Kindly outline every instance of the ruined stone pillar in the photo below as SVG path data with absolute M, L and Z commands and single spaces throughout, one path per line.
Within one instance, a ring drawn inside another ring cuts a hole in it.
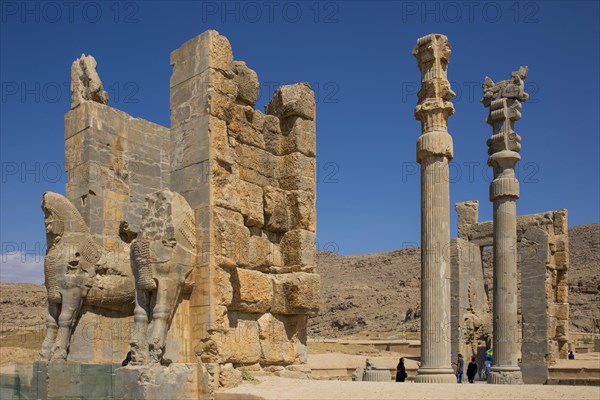
M 487 121 L 493 128 L 493 135 L 487 142 L 489 149 L 488 165 L 494 169 L 494 179 L 490 186 L 490 200 L 493 204 L 494 266 L 493 285 L 494 289 L 493 302 L 493 339 L 494 363 L 490 377 L 490 383 L 505 384 L 514 384 L 523 383 L 521 371 L 518 362 L 517 274 L 517 247 L 516 202 L 519 196 L 519 184 L 514 171 L 515 165 L 521 159 L 519 154 L 521 138 L 514 130 L 514 122 L 520 118 L 521 101 L 527 101 L 528 96 L 524 91 L 524 80 L 527 75 L 527 67 L 522 67 L 517 71 L 512 73 L 511 79 L 495 83 L 487 76 L 483 84 L 484 97 L 481 102 L 490 110 Z
M 421 304 L 422 311 L 421 322 L 421 364 L 414 382 L 429 383 L 455 383 L 456 379 L 451 368 L 450 317 L 450 215 L 448 165 L 453 155 L 452 139 L 447 130 L 447 119 L 455 111 L 450 99 L 454 96 L 447 78 L 447 67 L 449 60 L 451 47 L 446 36 L 439 34 L 431 34 L 419 39 L 413 51 L 421 72 L 421 88 L 418 94 L 418 103 L 415 110 L 415 118 L 421 121 L 422 133 L 417 142 L 417 160 L 421 165 Z

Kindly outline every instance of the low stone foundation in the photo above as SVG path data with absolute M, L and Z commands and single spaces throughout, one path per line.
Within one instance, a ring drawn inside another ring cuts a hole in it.
M 492 368 L 488 379 L 488 383 L 493 384 L 510 384 L 514 385 L 519 384 L 523 384 L 523 378 L 522 373 L 517 366 L 517 370 L 513 371 L 499 370 L 495 370 Z
M 159 365 L 128 366 L 119 368 L 115 372 L 115 383 L 114 400 L 120 400 L 140 399 L 153 400 L 175 399 L 182 400 L 196 400 L 200 398 L 199 389 L 203 380 L 202 373 L 197 364 L 172 364 L 167 367 Z M 204 394 L 208 394 L 208 388 L 205 389 Z

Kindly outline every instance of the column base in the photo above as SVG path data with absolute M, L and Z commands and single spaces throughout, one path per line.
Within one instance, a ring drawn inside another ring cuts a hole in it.
M 419 368 L 416 376 L 414 380 L 415 383 L 457 383 L 457 378 L 452 368 Z
M 522 372 L 519 367 L 506 367 L 498 366 L 496 367 L 492 367 L 488 379 L 488 383 L 493 384 L 512 384 L 514 385 L 523 384 Z

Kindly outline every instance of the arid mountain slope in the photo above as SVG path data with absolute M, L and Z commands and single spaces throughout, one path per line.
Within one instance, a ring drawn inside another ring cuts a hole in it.
M 419 316 L 420 290 L 420 252 L 418 247 L 390 252 L 348 256 L 326 253 L 319 253 L 318 266 L 322 280 L 321 303 L 320 315 L 309 320 L 309 335 L 325 337 L 357 336 L 402 336 L 401 332 L 411 332 L 419 329 L 419 320 L 414 318 L 415 312 Z M 599 332 L 600 316 L 600 224 L 578 226 L 570 229 L 570 251 L 569 290 L 571 322 L 571 331 Z M 492 279 L 491 252 L 487 250 L 484 254 L 484 274 L 489 287 L 492 288 Z

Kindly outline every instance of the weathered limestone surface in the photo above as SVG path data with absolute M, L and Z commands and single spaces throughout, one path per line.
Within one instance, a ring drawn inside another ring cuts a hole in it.
M 568 264 L 568 235 L 567 210 L 561 210 L 521 216 L 517 217 L 517 251 L 521 274 L 520 303 L 522 321 L 521 364 L 523 383 L 543 383 L 547 381 L 548 368 L 560 358 L 567 358 L 568 342 L 568 286 L 567 282 Z M 479 343 L 487 343 L 490 349 L 491 331 L 485 323 L 483 329 L 468 320 L 470 303 L 464 297 L 463 292 L 467 290 L 466 281 L 482 282 L 483 274 L 480 253 L 464 252 L 457 254 L 457 249 L 453 247 L 453 269 L 452 282 L 453 288 L 452 329 L 453 352 L 459 351 L 468 357 L 475 355 L 479 361 L 484 361 L 480 351 L 474 352 Z M 493 246 L 493 221 L 478 222 L 478 203 L 473 201 L 456 204 L 459 237 L 456 242 L 475 246 L 480 252 L 483 247 Z M 477 320 L 491 321 L 490 302 L 485 288 L 481 292 L 485 297 L 485 305 L 473 310 Z M 458 292 L 462 296 L 453 296 Z
M 316 173 L 315 150 L 315 102 L 313 90 L 306 84 L 287 85 L 277 90 L 263 113 L 253 108 L 258 96 L 258 78 L 245 63 L 234 60 L 229 41 L 214 31 L 209 31 L 187 42 L 171 54 L 173 69 L 171 80 L 171 116 L 173 157 L 172 168 L 172 188 L 184 196 L 196 214 L 197 246 L 202 252 L 200 264 L 192 279 L 197 285 L 190 298 L 194 352 L 205 363 L 280 365 L 304 362 L 306 357 L 306 317 L 318 310 L 319 277 L 315 273 L 315 191 Z
M 135 329 L 131 338 L 132 364 L 137 365 L 160 363 L 169 364 L 174 361 L 164 354 L 168 329 L 178 307 L 182 305 L 183 295 L 191 291 L 193 283 L 188 280 L 196 265 L 196 242 L 195 219 L 191 208 L 182 196 L 167 189 L 150 194 L 147 198 L 143 218 L 142 229 L 139 236 L 132 244 L 131 265 L 135 277 L 136 295 L 136 305 L 134 313 Z M 188 343 L 183 336 L 177 345 L 184 346 Z
M 94 101 L 103 104 L 108 104 L 108 94 L 104 89 L 101 81 L 97 72 L 97 64 L 95 59 L 92 55 L 87 56 L 83 55 L 73 63 L 71 69 L 71 108 L 73 109 L 81 103 L 87 101 Z
M 81 215 L 68 199 L 58 193 L 46 192 L 43 197 L 42 206 L 46 228 L 47 252 L 44 261 L 45 280 L 48 296 L 47 332 L 40 353 L 41 360 L 67 360 L 72 336 L 79 340 L 74 340 L 75 348 L 81 347 L 80 351 L 89 353 L 94 361 L 111 361 L 113 356 L 112 345 L 102 341 L 99 335 L 93 336 L 96 326 L 88 321 L 78 324 L 82 328 L 77 332 L 73 331 L 81 313 L 82 305 L 87 306 L 86 311 L 109 309 L 117 317 L 132 310 L 133 293 L 132 288 L 133 280 L 127 260 L 115 257 L 114 253 L 108 253 L 97 243 Z M 108 349 L 102 348 L 108 344 Z
M 522 324 L 521 367 L 524 383 L 545 384 L 548 378 L 548 364 L 546 358 L 549 353 L 548 323 L 547 318 L 539 318 L 547 315 L 548 302 L 540 300 L 546 292 L 546 263 L 549 251 L 548 236 L 544 230 L 532 226 L 525 231 L 519 246 L 521 257 L 521 292 Z
M 415 110 L 415 117 L 421 121 L 422 133 L 417 142 L 417 160 L 421 165 L 421 305 L 422 309 L 421 328 L 421 364 L 414 382 L 433 383 L 451 383 L 456 382 L 450 363 L 450 254 L 449 197 L 448 164 L 453 155 L 452 139 L 447 130 L 447 118 L 454 113 L 454 108 L 450 100 L 454 95 L 447 77 L 447 67 L 451 51 L 451 47 L 446 36 L 438 34 L 430 34 L 418 40 L 413 52 L 421 72 L 421 88 L 418 94 L 419 100 Z
M 199 367 L 197 364 L 184 364 L 178 363 L 166 367 L 158 364 L 150 365 L 130 366 L 117 369 L 115 372 L 114 385 L 119 390 L 114 390 L 114 396 L 115 400 L 143 399 L 151 400 L 175 399 L 188 400 L 197 400 L 199 397 L 198 389 L 203 386 L 199 380 L 201 376 L 198 371 Z
M 135 295 L 134 281 L 130 265 L 130 244 L 140 230 L 141 216 L 146 195 L 170 185 L 170 129 L 131 116 L 107 105 L 108 97 L 103 94 L 102 84 L 96 70 L 96 61 L 89 55 L 75 61 L 72 66 L 72 96 L 71 109 L 65 116 L 65 165 L 68 177 L 66 196 L 79 212 L 88 228 L 89 233 L 104 255 L 101 266 L 96 267 L 94 290 L 90 291 L 81 309 L 80 318 L 76 316 L 71 339 L 73 345 L 68 354 L 71 361 L 92 362 L 121 362 L 127 353 L 133 325 L 132 313 Z M 121 301 L 110 300 L 118 291 L 127 293 L 127 298 Z M 116 309 L 106 309 L 111 301 L 121 305 Z
M 69 399 L 104 399 L 113 398 L 115 371 L 120 365 L 112 364 L 96 364 L 68 362 L 51 362 L 39 361 L 32 364 L 17 364 L 16 368 L 19 382 L 18 392 L 16 396 L 11 398 L 60 400 Z
M 513 72 L 510 80 L 502 81 L 496 84 L 486 76 L 483 86 L 484 96 L 481 103 L 490 110 L 487 121 L 493 128 L 493 134 L 487 142 L 489 149 L 488 165 L 494 169 L 494 179 L 490 185 L 490 199 L 493 203 L 494 211 L 494 300 L 493 304 L 494 362 L 490 376 L 490 383 L 521 383 L 521 373 L 518 364 L 517 273 L 517 250 L 516 201 L 519 197 L 519 184 L 515 174 L 515 165 L 520 159 L 519 155 L 521 138 L 514 130 L 514 122 L 521 118 L 521 101 L 528 101 L 528 95 L 524 91 L 524 81 L 527 75 L 527 67 L 521 67 L 518 72 Z
M 116 384 L 128 384 L 124 396 L 147 398 L 214 396 L 214 388 L 238 383 L 240 365 L 279 366 L 306 363 L 306 318 L 318 311 L 319 276 L 315 273 L 316 179 L 315 97 L 308 83 L 283 86 L 275 92 L 264 113 L 254 109 L 259 89 L 258 75 L 243 62 L 234 60 L 228 39 L 210 30 L 184 44 L 171 54 L 171 128 L 165 128 L 110 107 L 92 56 L 83 56 L 72 64 L 71 109 L 65 116 L 65 157 L 68 179 L 65 197 L 46 193 L 43 206 L 47 227 L 46 281 L 49 297 L 48 333 L 41 353 L 43 359 L 98 363 L 122 362 L 132 342 L 132 364 L 119 370 Z M 285 373 L 303 373 L 282 368 Z
M 492 347 L 491 343 L 492 335 L 492 319 L 484 280 L 481 250 L 479 246 L 459 237 L 451 242 L 451 250 L 452 279 L 451 284 L 452 291 L 451 322 L 452 354 L 462 354 L 468 361 L 472 356 L 476 356 L 478 365 L 483 365 L 486 350 Z M 459 211 L 459 227 L 461 217 Z M 458 203 L 455 208 L 460 209 Z

